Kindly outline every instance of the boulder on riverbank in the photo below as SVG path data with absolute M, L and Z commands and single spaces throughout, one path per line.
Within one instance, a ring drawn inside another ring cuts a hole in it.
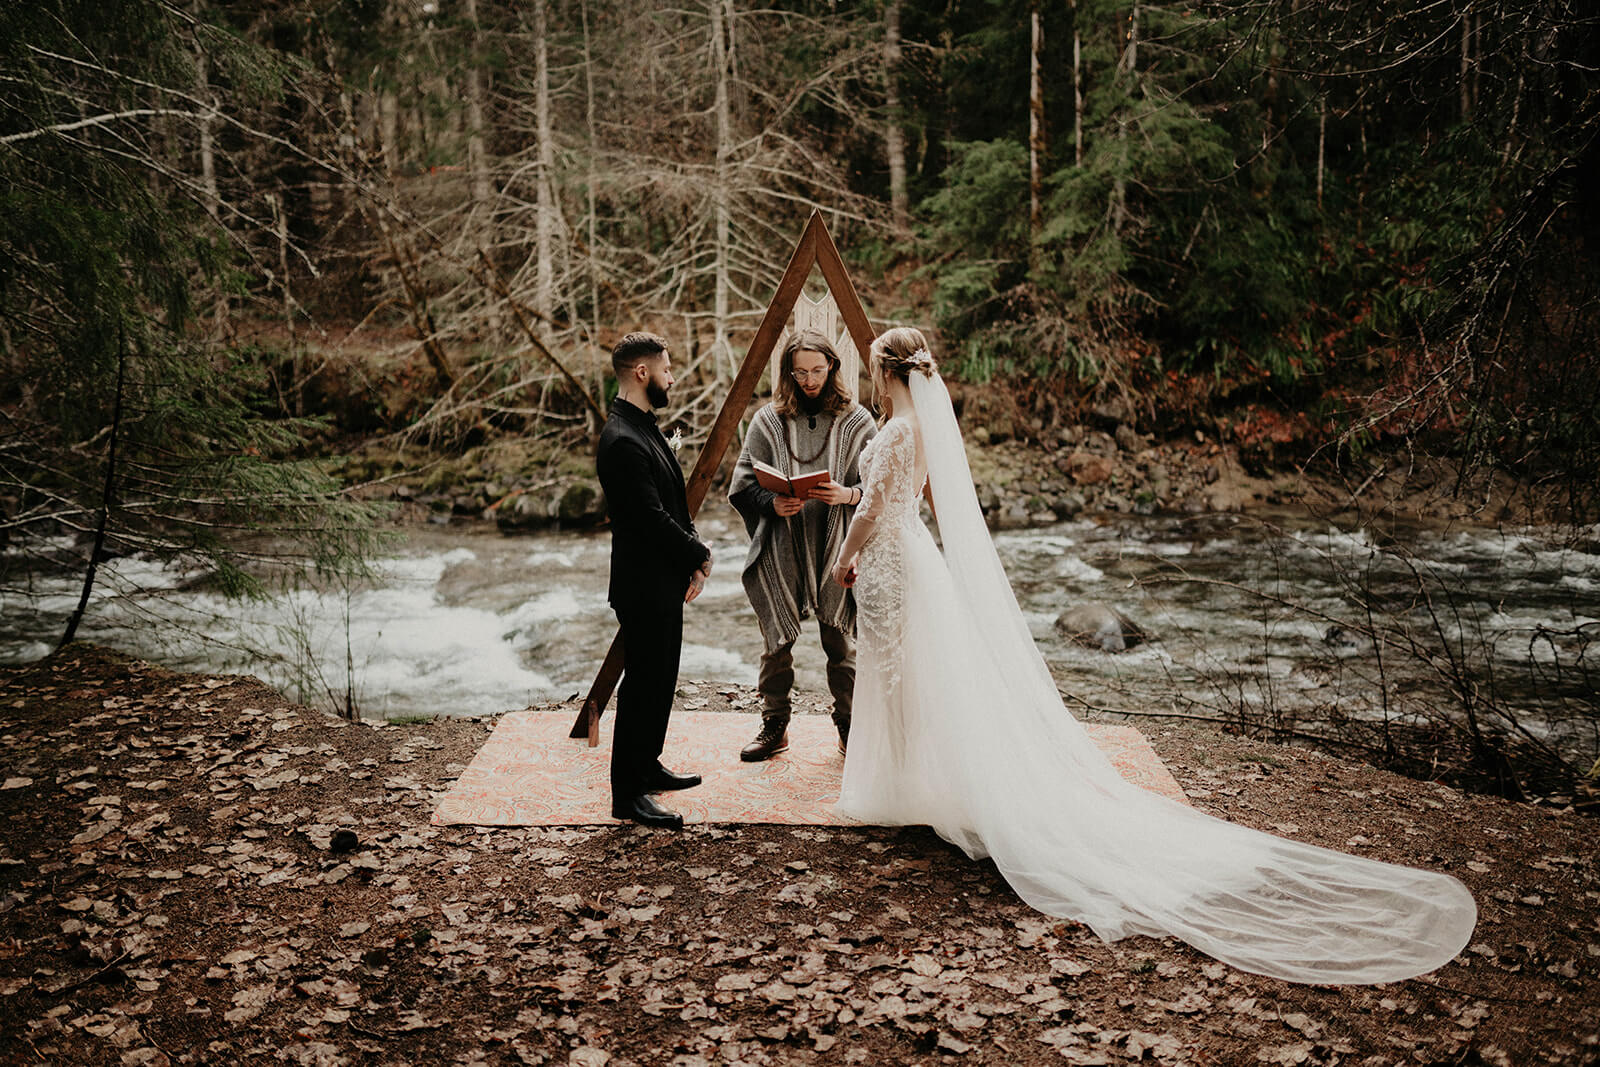
M 1106 652 L 1122 652 L 1150 640 L 1150 635 L 1115 607 L 1094 601 L 1069 608 L 1055 620 L 1054 628 L 1068 639 L 1087 647 L 1098 648 Z
M 585 528 L 597 525 L 606 519 L 604 497 L 597 480 L 591 477 L 576 477 L 571 480 L 533 489 L 517 490 L 484 509 L 483 517 L 492 520 L 503 533 L 525 533 L 553 527 L 569 528 Z

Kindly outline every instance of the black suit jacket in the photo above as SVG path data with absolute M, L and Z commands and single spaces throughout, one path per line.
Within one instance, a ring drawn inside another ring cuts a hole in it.
M 596 463 L 612 527 L 612 547 L 609 599 L 613 606 L 646 605 L 672 599 L 683 600 L 693 572 L 710 558 L 710 548 L 700 541 L 690 518 L 683 473 L 652 415 L 619 398 L 614 404 L 600 438 Z

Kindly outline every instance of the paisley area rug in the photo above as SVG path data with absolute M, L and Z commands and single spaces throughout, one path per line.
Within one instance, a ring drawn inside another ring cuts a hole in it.
M 833 812 L 844 762 L 832 723 L 826 715 L 796 714 L 790 723 L 790 750 L 763 763 L 740 763 L 738 753 L 760 727 L 755 714 L 675 710 L 662 762 L 675 771 L 700 773 L 705 781 L 698 787 L 661 796 L 664 804 L 681 813 L 687 823 L 750 823 L 845 826 L 854 822 Z M 608 775 L 611 717 L 601 723 L 601 745 L 592 748 L 567 736 L 576 712 L 566 709 L 513 712 L 503 716 L 484 746 L 441 801 L 432 823 L 496 826 L 593 825 L 611 823 Z M 1128 781 L 1183 802 L 1183 791 L 1138 729 L 1124 725 L 1087 724 L 1088 732 Z

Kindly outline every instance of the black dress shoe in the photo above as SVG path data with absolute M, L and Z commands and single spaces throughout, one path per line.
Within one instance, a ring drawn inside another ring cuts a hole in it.
M 745 762 L 758 762 L 766 760 L 790 748 L 785 723 L 770 721 L 764 721 L 760 732 L 754 741 L 741 750 L 740 759 Z
M 630 799 L 613 801 L 612 814 L 614 818 L 634 821 L 647 826 L 678 830 L 683 828 L 683 820 L 681 815 L 662 806 L 647 794 Z
M 687 789 L 700 785 L 703 781 L 699 774 L 677 774 L 659 765 L 654 772 L 648 776 L 644 786 L 644 792 L 651 793 Z

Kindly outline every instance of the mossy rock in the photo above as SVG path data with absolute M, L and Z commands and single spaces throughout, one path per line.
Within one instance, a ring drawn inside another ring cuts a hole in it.
M 598 485 L 592 482 L 580 482 L 569 486 L 562 492 L 557 509 L 557 516 L 562 525 L 588 525 L 598 521 L 603 514 L 603 503 Z

